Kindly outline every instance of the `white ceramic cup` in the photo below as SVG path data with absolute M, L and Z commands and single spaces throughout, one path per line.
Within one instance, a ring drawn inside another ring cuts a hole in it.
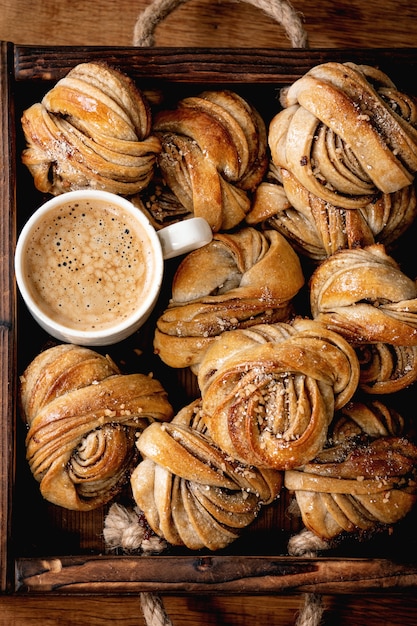
M 79 190 L 65 193 L 52 198 L 35 211 L 24 226 L 18 238 L 15 253 L 15 276 L 20 293 L 34 319 L 52 336 L 64 342 L 95 346 L 113 344 L 123 340 L 138 330 L 149 317 L 159 296 L 164 272 L 164 259 L 175 257 L 207 244 L 212 240 L 212 231 L 206 219 L 196 217 L 176 223 L 156 231 L 142 212 L 125 198 L 108 192 L 96 190 Z

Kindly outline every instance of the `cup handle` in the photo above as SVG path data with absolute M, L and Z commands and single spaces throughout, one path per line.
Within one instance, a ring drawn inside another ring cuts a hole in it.
M 212 230 L 209 224 L 204 218 L 198 217 L 195 217 L 166 226 L 157 232 L 161 245 L 164 260 L 184 254 L 208 244 L 212 240 L 213 236 Z

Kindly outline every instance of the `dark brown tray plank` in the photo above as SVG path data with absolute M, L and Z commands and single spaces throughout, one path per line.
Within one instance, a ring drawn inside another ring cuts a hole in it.
M 138 80 L 152 78 L 189 83 L 287 83 L 296 80 L 313 66 L 330 60 L 343 62 L 350 61 L 381 66 L 388 72 L 396 76 L 397 81 L 410 80 L 410 76 L 415 76 L 417 68 L 417 49 L 353 49 L 335 50 L 325 49 L 305 50 L 246 49 L 226 48 L 222 49 L 158 48 L 103 48 L 73 47 L 37 48 L 26 46 L 17 46 L 15 54 L 15 80 L 56 80 L 68 72 L 74 65 L 83 61 L 105 59 Z
M 14 482 L 14 423 L 16 412 L 15 404 L 16 392 L 16 340 L 15 307 L 16 297 L 13 274 L 13 250 L 16 237 L 15 188 L 15 167 L 13 107 L 11 85 L 13 66 L 13 51 L 11 45 L 0 41 L 0 105 L 1 109 L 0 132 L 0 293 L 0 356 L 1 360 L 0 373 L 1 414 L 0 461 L 0 590 L 7 590 L 12 568 L 10 550 L 12 504 L 12 493 Z
M 118 594 L 151 591 L 165 593 L 230 594 L 245 593 L 268 594 L 280 592 L 355 593 L 368 593 L 395 587 L 405 590 L 417 586 L 417 564 L 397 564 L 381 559 L 331 559 L 321 558 L 313 559 L 281 557 L 184 557 L 180 558 L 159 556 L 154 558 L 144 557 L 59 558 L 48 560 L 19 560 L 17 570 L 18 582 L 23 590 L 33 592 Z
M 105 59 L 138 80 L 184 85 L 190 84 L 237 84 L 247 87 L 267 85 L 270 93 L 281 85 L 290 83 L 316 64 L 332 60 L 366 63 L 379 66 L 410 92 L 417 93 L 417 49 L 316 50 L 212 49 L 167 48 L 163 49 L 13 46 L 2 42 L 0 87 L 1 107 L 1 248 L 2 258 L 1 273 L 2 303 L 0 391 L 2 395 L 2 436 L 0 446 L 0 590 L 22 593 L 43 593 L 122 594 L 149 590 L 167 593 L 269 593 L 311 590 L 332 593 L 413 590 L 417 587 L 417 558 L 414 541 L 410 550 L 397 559 L 395 552 L 378 548 L 378 557 L 363 558 L 359 548 L 351 552 L 359 558 L 338 557 L 305 559 L 286 557 L 284 540 L 259 553 L 269 556 L 252 556 L 257 548 L 245 550 L 246 555 L 194 555 L 135 557 L 100 555 L 100 538 L 96 530 L 102 528 L 103 512 L 99 511 L 87 520 L 82 516 L 50 507 L 32 494 L 27 505 L 27 516 L 47 515 L 53 530 L 65 537 L 72 537 L 80 529 L 87 534 L 75 545 L 62 541 L 40 556 L 38 547 L 13 550 L 12 505 L 16 465 L 20 471 L 23 456 L 20 441 L 16 450 L 15 436 L 20 427 L 16 402 L 18 338 L 16 293 L 13 277 L 12 252 L 16 238 L 16 181 L 22 181 L 18 161 L 19 119 L 13 117 L 13 108 L 19 109 L 21 102 L 16 103 L 16 92 L 29 103 L 76 64 L 89 60 Z M 266 522 L 261 521 L 257 528 L 271 528 L 279 513 L 272 512 Z M 29 349 L 36 350 L 37 340 L 35 336 Z M 296 531 L 288 522 L 287 533 Z M 29 476 L 30 491 L 35 491 Z M 19 326 L 19 342 L 23 332 Z M 91 537 L 86 531 L 92 526 Z M 48 537 L 49 527 L 43 532 Z

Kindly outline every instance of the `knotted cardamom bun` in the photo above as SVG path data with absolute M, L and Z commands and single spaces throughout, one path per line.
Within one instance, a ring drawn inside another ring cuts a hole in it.
M 385 343 L 401 346 L 417 346 L 417 284 L 404 274 L 395 260 L 387 254 L 382 244 L 376 244 L 363 249 L 343 250 L 331 256 L 317 267 L 310 280 L 310 295 L 311 309 L 313 317 L 355 344 L 368 343 Z
M 161 140 L 162 150 L 158 158 L 161 173 L 166 183 L 189 213 L 207 219 L 214 232 L 229 230 L 241 222 L 250 209 L 250 199 L 248 193 L 253 191 L 262 180 L 268 164 L 267 147 L 267 136 L 265 124 L 256 109 L 239 95 L 229 90 L 206 91 L 197 96 L 184 98 L 178 102 L 175 109 L 162 111 L 155 116 L 153 130 Z
M 256 324 L 288 320 L 292 309 L 292 300 L 305 283 L 299 259 L 290 244 L 276 231 L 260 231 L 247 227 L 232 233 L 215 233 L 212 242 L 188 255 L 181 263 L 173 279 L 172 294 L 168 307 L 158 319 L 154 339 L 154 348 L 164 362 L 175 368 L 191 367 L 195 373 L 204 352 L 217 336 L 226 330 L 251 327 Z
M 40 353 L 28 366 L 21 378 L 20 397 L 23 416 L 28 426 L 26 442 L 26 456 L 35 479 L 40 483 L 40 491 L 46 500 L 68 509 L 86 511 L 99 507 L 114 497 L 128 480 L 130 471 L 135 464 L 137 435 L 153 420 L 170 420 L 174 412 L 159 381 L 143 374 L 122 374 L 112 360 L 89 349 L 64 343 Z
M 198 378 L 208 430 L 215 443 L 233 457 L 258 467 L 268 467 L 280 470 L 302 465 L 316 456 L 325 444 L 328 427 L 335 411 L 349 401 L 357 388 L 359 377 L 359 364 L 353 348 L 338 334 L 328 330 L 325 326 L 312 320 L 297 318 L 291 323 L 262 324 L 248 329 L 225 332 L 207 350 L 200 365 Z
M 40 103 L 35 103 L 22 114 L 22 126 L 27 145 L 21 159 L 33 175 L 35 185 L 40 191 L 56 195 L 68 191 L 83 188 L 96 188 L 123 195 L 131 195 L 146 187 L 152 178 L 157 154 L 161 148 L 159 141 L 151 132 L 152 119 L 150 106 L 145 96 L 126 75 L 102 62 L 90 62 L 77 65 L 46 94 Z
M 407 438 L 403 419 L 397 413 L 377 401 L 369 404 L 349 403 L 336 418 L 331 436 L 325 449 L 311 462 L 302 467 L 285 472 L 285 487 L 294 492 L 303 522 L 307 528 L 321 538 L 331 539 L 343 533 L 358 533 L 392 525 L 404 518 L 414 505 L 417 499 L 417 447 Z
M 244 528 L 251 524 L 257 516 L 262 505 L 269 504 L 278 496 L 282 485 L 282 473 L 271 470 L 263 470 L 241 464 L 230 458 L 215 445 L 207 434 L 201 412 L 201 401 L 197 400 L 181 410 L 171 422 L 166 424 L 154 423 L 144 430 L 137 445 L 143 459 L 130 476 L 134 500 L 143 512 L 152 530 L 173 545 L 184 545 L 191 549 L 207 548 L 217 550 L 225 547 L 238 538 Z
M 375 192 L 392 193 L 412 184 L 417 167 L 417 106 L 414 98 L 398 91 L 392 81 L 381 71 L 369 66 L 346 63 L 325 63 L 315 67 L 281 93 L 281 104 L 285 107 L 272 120 L 269 129 L 269 142 L 273 163 L 289 171 L 310 193 L 335 206 L 350 209 L 362 208 L 372 201 Z
M 276 229 L 286 237 L 298 252 L 316 261 L 321 261 L 341 249 L 360 247 L 380 243 L 386 246 L 392 245 L 412 224 L 417 214 L 417 204 L 415 186 L 411 184 L 393 193 L 378 193 L 365 205 L 356 209 L 347 209 L 335 206 L 308 191 L 287 169 L 271 167 L 267 177 L 258 187 L 255 193 L 251 210 L 246 218 L 246 222 L 251 225 L 262 223 L 264 227 Z
M 270 220 L 278 215 L 283 214 L 292 209 L 291 204 L 284 189 L 282 182 L 281 168 L 274 165 L 270 159 L 267 171 L 263 179 L 256 189 L 253 195 L 252 200 L 251 208 L 245 218 L 246 225 L 254 226 L 260 224 L 267 226 Z
M 158 177 L 156 173 L 154 178 L 148 186 L 141 192 L 129 198 L 132 203 L 145 214 L 155 230 L 159 230 L 170 224 L 179 222 L 193 216 L 190 212 L 184 207 L 172 191 Z
M 376 343 L 359 345 L 355 348 L 360 364 L 360 381 L 359 385 L 362 390 L 369 394 L 391 394 L 405 389 L 417 381 L 417 345 L 407 346 L 399 346 L 386 343 Z

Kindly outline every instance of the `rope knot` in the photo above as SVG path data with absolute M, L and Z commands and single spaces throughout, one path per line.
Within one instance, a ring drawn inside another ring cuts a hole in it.
M 166 542 L 161 538 L 154 534 L 148 525 L 144 515 L 137 506 L 133 509 L 128 509 L 118 503 L 114 503 L 110 508 L 104 522 L 103 534 L 106 546 L 110 550 L 122 549 L 126 553 L 141 551 L 145 553 L 159 553 L 166 549 Z

